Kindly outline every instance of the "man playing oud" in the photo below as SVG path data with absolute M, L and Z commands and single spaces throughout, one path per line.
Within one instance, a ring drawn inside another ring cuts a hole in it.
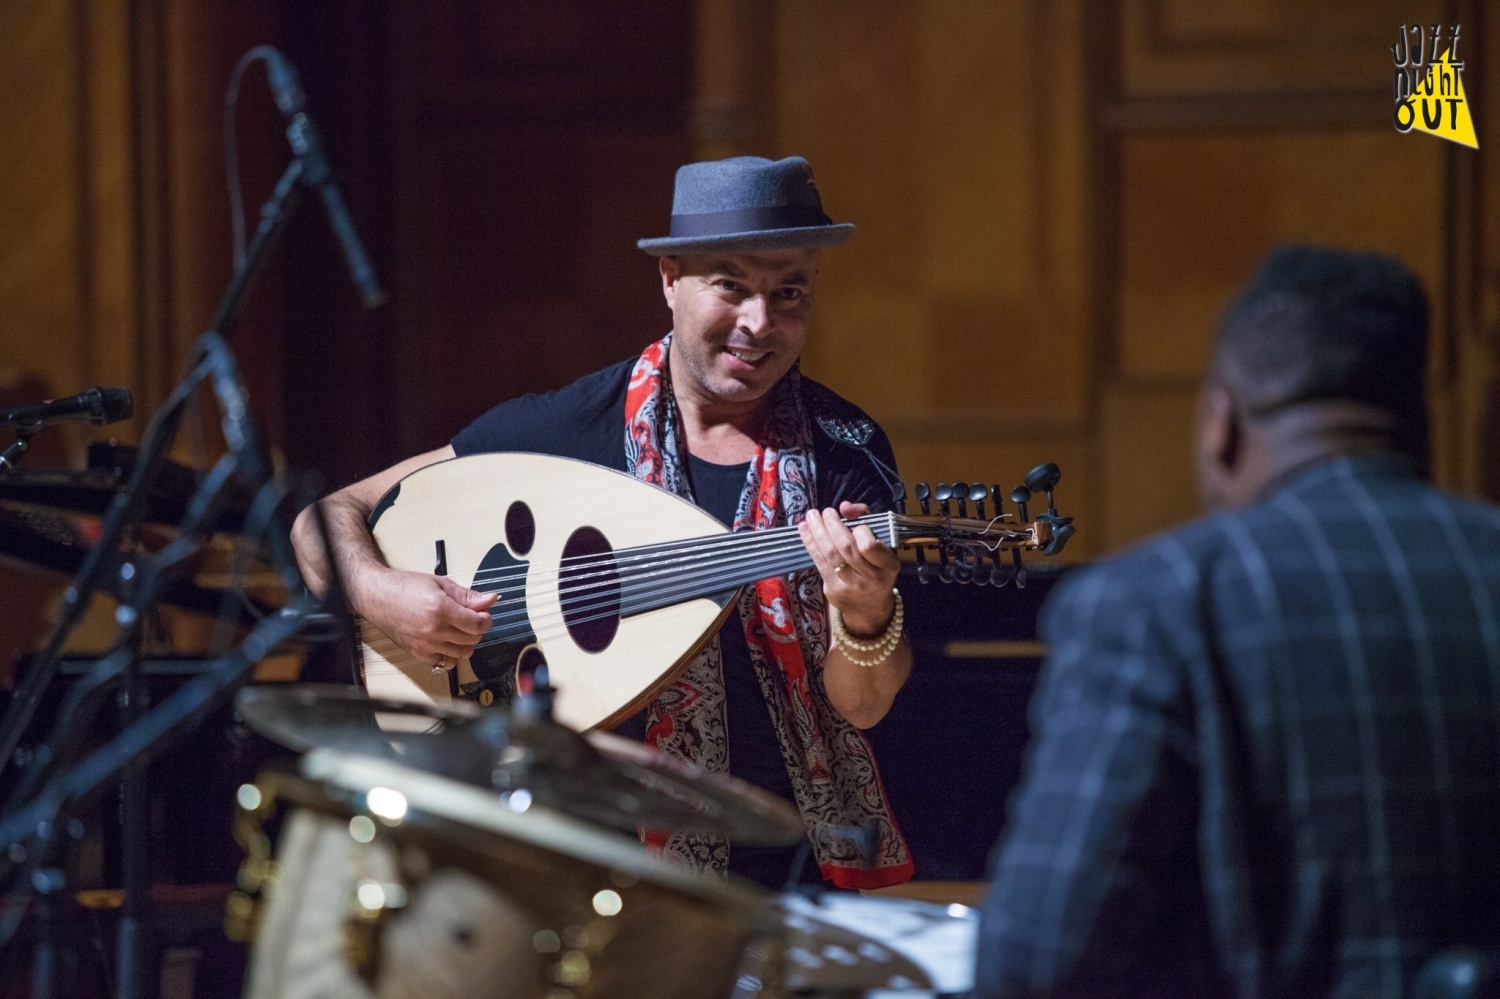
M 845 889 L 896 884 L 912 876 L 912 861 L 884 797 L 871 748 L 860 731 L 882 719 L 910 672 L 911 654 L 901 635 L 897 556 L 864 525 L 851 530 L 843 521 L 887 505 L 891 490 L 874 460 L 895 467 L 889 442 L 859 409 L 801 374 L 797 362 L 808 333 L 820 248 L 842 244 L 855 227 L 827 219 L 806 160 L 743 157 L 686 165 L 677 172 L 670 236 L 638 241 L 639 248 L 656 256 L 673 330 L 635 357 L 591 374 L 558 391 L 503 402 L 465 428 L 444 448 L 421 454 L 334 493 L 323 501 L 338 565 L 353 610 L 417 658 L 451 670 L 489 631 L 494 596 L 441 576 L 397 570 L 384 563 L 365 526 L 379 499 L 401 478 L 433 462 L 482 452 L 527 451 L 580 459 L 633 475 L 692 501 L 737 531 L 795 524 L 816 568 L 745 587 L 721 630 L 644 712 L 620 727 L 674 757 L 747 780 L 798 805 L 822 877 Z M 702 869 L 727 870 L 775 888 L 786 880 L 794 851 L 735 847 L 715 838 L 678 833 L 665 852 Z M 314 589 L 324 590 L 331 572 L 314 525 L 304 511 L 292 533 L 303 570 Z M 874 431 L 865 450 L 841 443 L 820 427 L 819 419 L 864 425 Z M 857 846 L 848 829 L 872 831 L 873 855 Z

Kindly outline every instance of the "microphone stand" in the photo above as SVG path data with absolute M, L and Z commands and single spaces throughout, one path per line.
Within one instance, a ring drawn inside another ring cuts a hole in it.
M 123 678 L 122 719 L 129 727 L 113 745 L 134 746 L 135 753 L 88 774 L 48 776 L 71 759 L 86 725 L 65 725 L 71 712 L 65 710 L 47 743 L 31 755 L 27 771 L 10 801 L 3 827 L 34 874 L 55 873 L 44 866 L 55 853 L 59 822 L 45 817 L 92 792 L 114 774 L 123 772 L 122 791 L 124 906 L 119 927 L 117 983 L 120 999 L 142 999 L 152 992 L 147 965 L 151 872 L 146 750 L 163 747 L 182 727 L 163 726 L 139 745 L 124 740 L 162 712 L 147 712 L 139 668 L 144 619 L 166 573 L 195 551 L 213 529 L 224 487 L 236 470 L 258 484 L 271 479 L 269 463 L 259 449 L 227 343 L 242 314 L 246 294 L 264 266 L 266 256 L 295 209 L 305 168 L 300 157 L 291 160 L 262 211 L 261 220 L 242 265 L 232 276 L 209 329 L 198 342 L 190 372 L 153 417 L 127 487 L 113 498 L 97 543 L 88 552 L 47 641 L 0 720 L 0 768 L 9 764 L 57 670 L 61 649 L 101 587 L 127 532 L 139 521 L 150 482 L 157 476 L 182 422 L 191 394 L 203 381 L 212 379 L 223 410 L 223 425 L 229 452 L 205 479 L 191 504 L 180 535 L 153 560 L 127 561 L 117 569 L 127 582 L 134 581 L 134 594 L 116 613 L 122 631 L 112 649 L 80 683 L 83 693 L 70 706 L 83 714 L 81 698 Z M 55 933 L 44 932 L 35 956 L 37 996 L 48 996 L 57 966 Z M 300 582 L 288 535 L 270 531 L 273 558 L 296 589 Z M 44 908 L 62 895 L 61 873 L 48 883 Z M 227 671 L 222 679 L 226 691 L 242 682 L 249 669 Z M 23 828 L 33 845 L 24 848 L 16 837 Z M 41 791 L 24 809 L 28 791 Z M 257 660 L 271 647 L 258 645 Z
M 207 347 L 201 338 L 188 376 L 176 388 L 153 417 L 127 486 L 113 498 L 102 525 L 100 540 L 86 554 L 74 584 L 68 589 L 61 612 L 42 651 L 34 658 L 31 669 L 13 697 L 0 724 L 0 769 L 8 766 L 18 745 L 55 673 L 61 649 L 88 607 L 127 531 L 138 521 L 151 482 L 156 478 L 180 427 L 191 394 L 209 373 L 204 357 Z M 303 169 L 299 159 L 291 161 L 262 212 L 261 223 L 247 252 L 244 265 L 235 272 L 217 309 L 209 334 L 228 339 L 242 314 L 244 295 L 262 268 L 267 250 L 285 225 L 296 205 L 297 185 Z
M 40 425 L 32 427 L 16 427 L 17 438 L 4 452 L 0 452 L 0 479 L 7 477 L 16 467 L 21 459 L 28 451 L 31 437 L 40 429 Z

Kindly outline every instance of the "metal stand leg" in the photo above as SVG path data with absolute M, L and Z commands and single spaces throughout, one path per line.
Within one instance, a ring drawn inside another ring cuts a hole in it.
M 125 770 L 121 784 L 122 859 L 122 883 L 124 894 L 117 944 L 118 990 L 119 999 L 133 999 L 155 995 L 155 961 L 149 921 L 151 905 L 150 796 L 147 766 L 137 765 Z M 147 711 L 147 691 L 136 667 L 126 682 L 127 696 L 122 699 L 122 721 L 127 728 Z

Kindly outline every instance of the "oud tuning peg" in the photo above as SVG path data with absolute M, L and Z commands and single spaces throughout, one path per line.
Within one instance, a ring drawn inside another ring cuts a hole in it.
M 1047 512 L 1055 516 L 1055 506 L 1053 496 L 1053 491 L 1060 480 L 1061 472 L 1058 466 L 1053 463 L 1046 463 L 1033 469 L 1026 477 L 1026 485 L 1034 492 L 1040 491 L 1046 494 L 1048 503 Z
M 953 581 L 959 584 L 967 585 L 974 581 L 974 573 L 971 568 L 961 563 L 956 563 L 953 568 Z
M 975 504 L 976 512 L 976 516 L 980 519 L 986 519 L 985 505 L 985 501 L 988 496 L 988 489 L 983 485 L 979 483 L 975 483 L 970 487 L 969 494 L 969 499 Z
M 930 570 L 926 560 L 926 554 L 925 547 L 918 544 L 915 548 L 915 556 L 917 564 L 917 573 L 919 581 L 924 584 L 929 581 Z
M 949 504 L 953 494 L 951 487 L 946 483 L 939 483 L 933 493 L 933 498 L 937 501 L 944 516 L 951 516 L 951 512 Z
M 1015 580 L 1017 588 L 1024 588 L 1027 580 L 1027 571 L 1021 557 L 1021 553 L 1019 549 L 1011 549 L 1013 567 L 1013 571 L 1012 575 Z
M 969 489 L 968 484 L 963 482 L 955 482 L 951 487 L 953 497 L 956 503 L 957 515 L 961 518 L 967 518 L 967 500 Z
M 1037 466 L 1027 474 L 1025 481 L 1026 486 L 1034 492 L 1048 492 L 1054 489 L 1060 480 L 1061 473 L 1059 466 L 1053 463 L 1048 463 Z
M 950 562 L 944 562 L 939 567 L 938 572 L 938 576 L 941 581 L 945 583 L 952 583 L 955 578 L 954 565 Z
M 906 503 L 907 491 L 904 483 L 897 481 L 892 490 L 892 506 L 896 513 L 904 515 L 906 512 Z
M 923 516 L 930 514 L 929 503 L 931 492 L 929 485 L 925 482 L 918 482 L 913 490 Z
M 1018 506 L 1020 523 L 1024 524 L 1030 521 L 1028 514 L 1027 505 L 1032 495 L 1030 490 L 1023 484 L 1014 488 L 1011 492 L 1011 499 Z
M 1004 515 L 1003 495 L 999 484 L 992 484 L 989 488 L 994 504 L 994 513 L 996 517 L 1000 517 Z

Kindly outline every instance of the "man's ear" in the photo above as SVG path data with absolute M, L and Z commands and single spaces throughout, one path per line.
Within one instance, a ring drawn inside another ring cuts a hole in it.
M 679 263 L 676 257 L 664 256 L 658 258 L 659 271 L 661 276 L 664 296 L 669 309 L 675 307 L 675 285 L 680 275 Z
M 1210 381 L 1200 391 L 1196 417 L 1195 450 L 1195 475 L 1200 498 L 1206 508 L 1217 509 L 1229 503 L 1234 479 L 1243 458 L 1244 430 L 1233 395 L 1223 386 Z
M 1205 442 L 1210 460 L 1226 474 L 1233 474 L 1238 467 L 1242 456 L 1244 428 L 1236 402 L 1231 392 L 1222 385 L 1210 385 L 1207 390 L 1205 424 Z

